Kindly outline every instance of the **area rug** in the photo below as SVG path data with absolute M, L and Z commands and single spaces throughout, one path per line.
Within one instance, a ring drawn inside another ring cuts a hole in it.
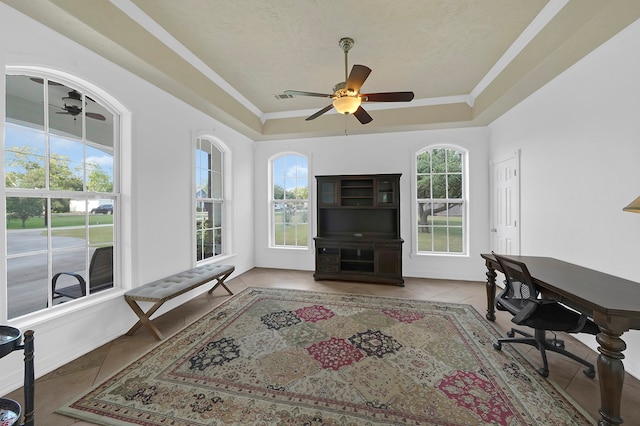
M 533 366 L 513 350 L 496 351 L 491 347 L 497 332 L 472 306 L 468 305 L 357 295 L 332 294 L 282 289 L 249 288 L 228 300 L 80 398 L 58 410 L 61 414 L 103 425 L 401 425 L 585 425 L 596 423 L 549 381 L 538 376 Z

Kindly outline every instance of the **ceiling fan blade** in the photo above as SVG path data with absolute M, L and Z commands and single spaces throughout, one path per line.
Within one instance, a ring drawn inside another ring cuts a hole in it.
M 334 96 L 331 94 L 325 94 L 312 92 L 300 91 L 290 90 L 286 90 L 285 89 L 284 94 L 298 96 L 307 96 L 320 97 L 331 98 Z
M 87 112 L 86 115 L 87 117 L 101 121 L 106 121 L 106 119 L 102 114 L 90 112 Z
M 384 93 L 361 94 L 361 98 L 363 102 L 402 102 L 411 101 L 414 97 L 414 92 L 388 92 Z
M 331 104 L 317 112 L 310 116 L 305 119 L 305 121 L 309 121 L 314 119 L 327 112 L 333 108 L 333 104 Z
M 353 114 L 360 122 L 362 124 L 366 124 L 372 121 L 374 119 L 360 106 Z
M 358 92 L 372 70 L 364 65 L 354 65 L 350 73 L 345 86 L 345 89 L 355 91 L 353 92 Z

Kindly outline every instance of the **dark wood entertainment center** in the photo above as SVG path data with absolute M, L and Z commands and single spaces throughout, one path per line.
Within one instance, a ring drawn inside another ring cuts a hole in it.
M 316 259 L 315 280 L 331 279 L 396 284 L 404 287 L 402 275 L 402 245 L 404 241 L 400 237 L 400 203 L 399 190 L 400 174 L 378 174 L 374 175 L 346 175 L 316 176 L 317 184 L 317 235 L 315 239 Z

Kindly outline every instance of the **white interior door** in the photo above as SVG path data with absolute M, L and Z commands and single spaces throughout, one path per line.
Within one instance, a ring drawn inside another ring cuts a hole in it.
M 519 167 L 519 152 L 514 156 L 492 164 L 491 171 L 492 194 L 491 213 L 492 220 L 491 235 L 492 250 L 498 253 L 520 255 L 520 219 L 519 215 L 520 197 L 519 190 L 520 186 Z

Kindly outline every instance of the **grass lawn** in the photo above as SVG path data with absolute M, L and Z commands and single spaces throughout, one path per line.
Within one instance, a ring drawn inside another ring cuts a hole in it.
M 85 222 L 85 217 L 84 213 L 60 213 L 52 215 L 52 228 L 74 226 L 84 226 Z M 32 229 L 46 228 L 44 215 L 39 217 L 32 217 L 27 220 L 24 228 L 22 226 L 22 221 L 18 219 L 11 219 L 7 220 L 7 230 L 18 229 Z M 89 215 L 89 225 L 106 224 L 113 224 L 113 215 Z
M 418 232 L 418 252 L 446 252 L 461 253 L 463 250 L 462 217 L 449 217 L 448 220 L 449 227 L 447 229 L 447 217 L 437 216 L 429 218 L 430 228 L 421 228 L 424 230 L 428 229 L 432 232 Z M 449 245 L 447 247 L 447 240 Z
M 277 211 L 275 218 L 275 245 L 282 246 L 282 245 L 293 246 L 307 246 L 309 239 L 309 226 L 306 222 L 308 216 L 306 211 L 299 211 L 290 218 L 288 223 L 283 223 L 283 215 L 282 211 Z
M 51 216 L 52 235 L 64 237 L 85 238 L 85 213 L 60 213 Z M 89 239 L 91 244 L 97 244 L 111 242 L 114 240 L 113 233 L 113 215 L 88 215 L 90 225 L 106 225 L 104 226 L 94 226 L 89 229 Z M 46 233 L 45 217 L 32 217 L 27 220 L 23 229 L 21 220 L 14 219 L 7 221 L 7 230 L 33 229 L 42 229 L 43 235 L 47 234 Z

